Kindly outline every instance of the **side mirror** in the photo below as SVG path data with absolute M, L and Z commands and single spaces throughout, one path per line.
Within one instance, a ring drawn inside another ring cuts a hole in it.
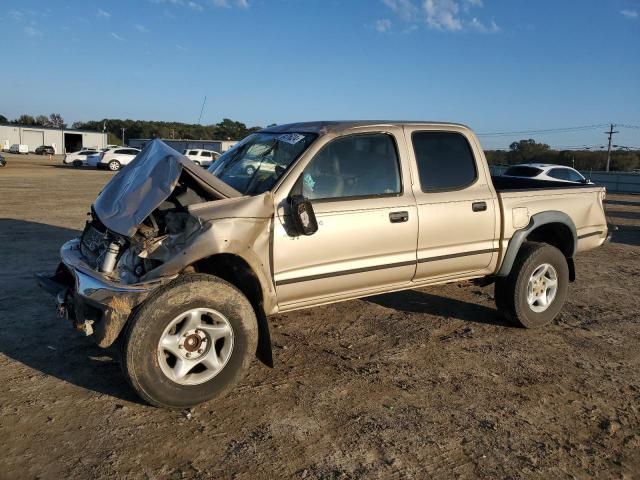
M 296 232 L 300 235 L 312 235 L 318 230 L 318 226 L 313 208 L 311 203 L 308 199 L 301 195 L 294 195 L 289 198 L 289 204 L 293 226 Z

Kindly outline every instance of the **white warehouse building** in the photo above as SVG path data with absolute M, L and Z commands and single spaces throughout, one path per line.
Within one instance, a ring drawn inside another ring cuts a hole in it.
M 3 150 L 9 150 L 12 145 L 16 144 L 27 145 L 29 151 L 34 152 L 37 147 L 44 145 L 53 147 L 57 154 L 69 153 L 88 148 L 100 149 L 107 147 L 107 134 L 95 131 L 53 128 L 33 126 L 10 125 L 4 124 L 0 126 L 0 148 Z

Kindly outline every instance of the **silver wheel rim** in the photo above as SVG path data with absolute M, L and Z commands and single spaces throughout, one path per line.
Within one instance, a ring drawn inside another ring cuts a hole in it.
M 181 385 L 197 385 L 209 381 L 222 371 L 232 354 L 234 342 L 234 334 L 230 323 L 226 317 L 216 310 L 205 308 L 197 308 L 186 311 L 174 318 L 167 326 L 161 336 L 158 344 L 157 353 L 158 362 L 164 375 L 172 381 Z
M 253 174 L 255 170 L 253 167 L 248 167 L 246 170 L 247 174 L 249 175 L 253 175 Z
M 556 269 L 550 264 L 546 263 L 537 267 L 533 272 L 528 282 L 527 291 L 527 303 L 533 312 L 540 313 L 546 310 L 553 302 L 557 293 L 558 283 L 558 279 Z
M 109 166 L 110 170 L 115 171 L 117 171 L 119 167 L 118 163 L 116 162 L 112 162 L 108 164 L 110 165 Z

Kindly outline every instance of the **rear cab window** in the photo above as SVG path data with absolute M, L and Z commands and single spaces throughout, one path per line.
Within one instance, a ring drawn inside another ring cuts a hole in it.
M 456 132 L 424 131 L 415 131 L 412 135 L 412 140 L 418 171 L 421 190 L 425 192 L 456 190 L 464 188 L 474 183 L 478 177 L 475 158 L 466 137 L 460 133 Z

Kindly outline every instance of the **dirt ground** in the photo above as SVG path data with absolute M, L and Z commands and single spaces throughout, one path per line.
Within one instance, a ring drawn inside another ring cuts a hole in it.
M 271 319 L 276 368 L 270 369 L 256 361 L 247 378 L 227 396 L 186 412 L 169 412 L 140 403 L 122 378 L 117 361 L 56 317 L 52 299 L 38 289 L 32 274 L 55 269 L 60 245 L 80 232 L 91 202 L 112 173 L 63 167 L 59 159 L 7 155 L 9 164 L 0 171 L 0 429 L 0 478 L 145 478 L 149 479 L 262 478 L 488 478 L 640 478 L 640 310 L 638 306 L 640 267 L 640 196 L 610 195 L 607 201 L 609 221 L 620 226 L 611 244 L 576 258 L 577 281 L 571 285 L 567 304 L 557 323 L 536 332 L 513 328 L 503 322 L 493 306 L 493 288 L 457 284 L 385 295 L 277 316 Z

